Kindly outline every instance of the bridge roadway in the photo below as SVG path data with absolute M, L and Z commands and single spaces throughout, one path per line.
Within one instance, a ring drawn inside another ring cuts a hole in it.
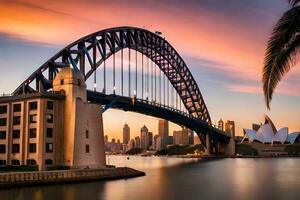
M 208 133 L 210 134 L 211 138 L 220 141 L 227 143 L 230 138 L 230 135 L 212 126 L 207 123 L 195 118 L 190 117 L 187 113 L 182 112 L 176 109 L 169 107 L 156 103 L 141 99 L 135 99 L 128 97 L 121 96 L 112 94 L 109 95 L 98 92 L 87 90 L 87 97 L 88 101 L 97 104 L 106 105 L 105 110 L 109 108 L 121 109 L 122 110 L 135 112 L 160 118 L 170 121 L 181 126 L 184 126 L 196 132 L 199 137 L 200 137 L 201 141 L 205 143 L 205 139 L 203 136 Z

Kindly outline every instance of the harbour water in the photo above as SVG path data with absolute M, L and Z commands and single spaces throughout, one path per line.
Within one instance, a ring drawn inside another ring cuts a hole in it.
M 223 159 L 211 161 L 203 161 L 196 159 L 183 158 L 161 157 L 116 156 L 108 156 L 109 163 L 118 166 L 128 166 L 145 172 L 147 176 L 124 180 L 118 180 L 102 182 L 96 182 L 56 185 L 25 187 L 0 190 L 0 199 L 27 200 L 37 200 L 44 199 L 49 200 L 70 199 L 87 200 L 91 199 L 124 200 L 136 200 L 197 199 L 253 199 L 257 200 L 262 199 L 298 199 L 300 195 L 300 159 L 296 158 L 236 159 Z

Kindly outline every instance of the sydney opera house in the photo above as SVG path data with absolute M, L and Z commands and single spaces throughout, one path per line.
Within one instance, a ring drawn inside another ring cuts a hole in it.
M 252 128 L 256 130 L 246 129 L 244 129 L 244 136 L 241 142 L 243 143 L 250 142 L 258 142 L 266 144 L 290 144 L 299 143 L 300 139 L 300 132 L 294 132 L 289 134 L 288 132 L 288 128 L 286 127 L 277 130 L 274 125 L 270 118 L 267 116 L 265 116 L 265 123 L 259 126 L 255 127 Z

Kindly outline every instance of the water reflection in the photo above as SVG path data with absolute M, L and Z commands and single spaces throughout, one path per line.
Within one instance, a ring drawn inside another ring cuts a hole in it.
M 291 158 L 273 159 L 224 159 L 215 161 L 205 162 L 194 159 L 171 158 L 161 157 L 138 157 L 132 156 L 128 159 L 124 156 L 110 156 L 110 163 L 119 166 L 127 166 L 142 170 L 146 172 L 148 176 L 131 179 L 111 181 L 61 185 L 43 186 L 20 188 L 0 190 L 0 199 L 13 199 L 20 200 L 31 199 L 35 200 L 46 199 L 52 200 L 65 199 L 87 199 L 132 200 L 173 199 L 177 200 L 182 199 L 294 199 L 298 198 L 300 185 L 300 159 Z

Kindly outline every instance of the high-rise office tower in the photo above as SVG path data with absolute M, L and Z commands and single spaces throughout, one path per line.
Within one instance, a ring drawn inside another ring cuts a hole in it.
M 128 143 L 130 139 L 130 128 L 127 123 L 125 123 L 123 129 L 123 144 L 128 144 Z
M 218 123 L 218 129 L 222 131 L 224 131 L 224 123 L 222 119 L 220 119 Z
M 149 148 L 150 144 L 149 135 L 147 127 L 144 125 L 141 129 L 140 137 L 141 139 L 141 148 L 147 150 Z
M 160 118 L 158 125 L 158 135 L 162 137 L 168 137 L 169 135 L 169 124 L 167 120 L 161 119 Z

